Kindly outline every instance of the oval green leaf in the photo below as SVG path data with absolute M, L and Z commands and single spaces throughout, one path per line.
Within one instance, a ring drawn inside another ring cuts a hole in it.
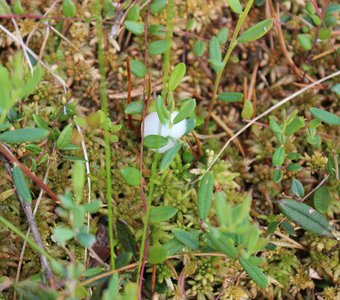
M 40 141 L 44 139 L 48 136 L 49 132 L 50 131 L 42 128 L 21 128 L 23 129 L 18 129 L 11 131 L 7 131 L 1 134 L 0 135 L 0 141 L 2 141 L 6 143 L 13 144 L 28 142 L 36 142 Z
M 214 184 L 214 175 L 209 172 L 202 178 L 198 193 L 198 213 L 201 220 L 205 221 L 209 213 L 213 194 Z
M 127 30 L 136 35 L 141 35 L 144 31 L 144 25 L 135 21 L 125 21 L 124 23 Z
M 321 186 L 321 187 L 317 189 L 314 193 L 313 198 L 313 202 L 315 207 L 318 211 L 322 213 L 326 213 L 328 210 L 331 200 L 331 195 L 327 187 L 328 186 Z
M 149 53 L 151 56 L 163 54 L 167 49 L 167 45 L 165 40 L 157 40 L 159 41 L 155 41 L 149 44 Z M 171 44 L 170 45 L 171 47 Z
M 300 34 L 297 36 L 297 40 L 301 47 L 306 50 L 308 51 L 312 49 L 313 45 L 312 39 L 310 35 L 304 34 Z
M 144 146 L 151 149 L 156 149 L 160 148 L 164 146 L 168 143 L 168 139 L 162 136 L 158 135 L 147 135 L 149 136 L 145 136 L 144 141 Z
M 143 78 L 145 75 L 147 71 L 147 69 L 143 63 L 137 60 L 130 60 L 130 63 L 131 71 L 135 76 L 139 78 Z
M 278 167 L 282 165 L 284 161 L 285 157 L 285 151 L 283 146 L 279 146 L 275 151 L 272 158 L 272 162 L 274 166 Z
M 242 12 L 242 7 L 239 0 L 227 0 L 227 2 L 229 5 L 231 9 L 234 13 L 241 14 Z
M 169 91 L 174 91 L 178 86 L 181 82 L 185 75 L 186 71 L 186 66 L 184 63 L 180 63 L 176 65 L 171 74 L 169 81 L 168 87 Z
M 216 250 L 220 251 L 225 254 L 229 257 L 232 258 L 236 258 L 238 254 L 237 250 L 232 239 L 222 234 L 218 228 L 210 227 L 209 226 L 209 230 L 207 234 L 207 237 L 211 243 L 216 249 Z
M 240 35 L 239 39 L 238 37 L 238 42 L 242 43 L 254 41 L 262 37 L 263 36 L 272 28 L 273 24 L 273 19 L 271 18 L 262 21 L 253 26 Z
M 291 186 L 291 191 L 293 195 L 294 196 L 303 197 L 305 193 L 304 190 L 304 188 L 302 184 L 298 179 L 294 178 L 293 178 Z
M 284 199 L 279 201 L 279 206 L 282 213 L 291 220 L 299 225 L 306 230 L 315 234 L 322 236 L 334 237 L 332 233 L 332 228 L 324 216 L 308 205 L 299 202 L 294 200 Z
M 177 209 L 173 207 L 167 206 L 161 206 L 159 207 L 155 207 L 151 208 L 150 217 L 150 222 L 153 223 L 158 223 L 166 221 L 173 217 L 177 212 Z
M 15 164 L 12 170 L 13 179 L 16 190 L 20 197 L 26 202 L 30 202 L 32 201 L 32 197 L 24 177 L 24 175 L 19 166 Z
M 71 123 L 67 125 L 60 134 L 56 143 L 57 148 L 62 149 L 67 146 L 70 142 L 72 133 L 73 127 L 72 123 Z
M 285 133 L 286 136 L 292 135 L 304 126 L 304 119 L 301 117 L 296 117 L 286 126 Z
M 225 92 L 218 95 L 217 99 L 222 101 L 225 102 L 241 102 L 243 99 L 243 93 L 235 92 Z
M 160 171 L 163 172 L 169 167 L 171 163 L 175 158 L 178 152 L 181 147 L 181 145 L 179 144 L 177 144 L 170 149 L 166 151 L 161 161 L 160 166 Z
M 340 117 L 336 115 L 320 109 L 316 108 L 311 108 L 310 110 L 313 116 L 322 121 L 326 123 L 331 125 L 335 125 L 339 126 L 340 124 Z
M 136 186 L 140 185 L 141 178 L 141 174 L 139 170 L 133 167 L 127 167 L 123 169 L 120 172 L 126 183 L 131 186 Z
M 151 246 L 148 250 L 147 258 L 147 262 L 151 264 L 160 264 L 160 263 L 164 262 L 168 255 L 168 253 L 167 248 L 161 245 L 156 245 L 158 246 Z
M 253 107 L 253 106 L 250 100 L 245 100 L 244 103 L 242 111 L 241 116 L 243 119 L 251 119 L 253 115 L 254 112 Z
M 125 114 L 138 114 L 142 113 L 143 107 L 143 101 L 141 100 L 137 100 L 139 101 L 134 101 L 129 104 L 124 110 Z
M 195 109 L 196 105 L 196 100 L 194 99 L 188 99 L 182 106 L 179 111 L 179 113 L 178 113 L 173 121 L 174 124 L 176 124 L 180 122 L 190 116 Z
M 206 49 L 206 45 L 204 41 L 198 40 L 196 41 L 195 41 L 194 45 L 193 50 L 195 54 L 195 55 L 199 57 L 203 55 Z
M 172 232 L 177 240 L 192 250 L 196 250 L 197 249 L 199 245 L 197 237 L 190 233 L 183 230 L 177 229 L 173 229 Z
M 252 263 L 250 259 L 248 259 L 243 256 L 241 256 L 239 260 L 240 263 L 243 268 L 252 280 L 261 287 L 263 288 L 267 288 L 269 283 L 267 278 L 261 269 L 256 266 L 256 265 Z
M 64 16 L 67 17 L 74 17 L 76 14 L 76 7 L 72 0 L 63 0 L 62 5 L 62 11 Z

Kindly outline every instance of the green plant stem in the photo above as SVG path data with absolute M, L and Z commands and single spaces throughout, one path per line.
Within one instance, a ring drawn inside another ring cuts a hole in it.
M 104 49 L 103 24 L 101 14 L 101 0 L 94 0 L 94 6 L 96 22 L 96 33 L 98 44 L 98 55 L 100 78 L 101 107 L 104 112 L 108 117 L 108 104 L 107 95 L 105 62 Z M 114 243 L 113 236 L 113 215 L 112 200 L 111 159 L 110 141 L 109 140 L 110 135 L 108 130 L 106 127 L 104 132 L 105 152 L 105 157 L 106 179 L 106 197 L 107 201 L 109 234 L 110 246 L 111 264 L 111 268 L 115 269 Z
M 235 29 L 232 36 L 228 50 L 223 60 L 223 68 L 217 72 L 216 78 L 214 84 L 214 88 L 212 97 L 209 104 L 208 113 L 207 117 L 205 121 L 204 130 L 204 132 L 206 132 L 208 125 L 214 106 L 216 99 L 217 94 L 218 92 L 218 88 L 220 84 L 221 78 L 224 71 L 227 63 L 233 50 L 237 44 L 237 38 L 240 30 L 247 16 L 252 5 L 254 0 L 249 0 L 243 12 L 239 16 L 239 18 Z
M 167 91 L 169 76 L 170 67 L 171 53 L 171 49 L 173 30 L 174 24 L 173 26 L 174 10 L 174 0 L 170 0 L 168 1 L 167 10 L 167 18 L 166 25 L 167 29 L 166 34 L 166 50 L 164 54 L 163 63 L 163 67 L 162 71 L 163 73 L 162 94 L 161 94 L 164 101 L 166 101 Z
M 10 222 L 6 219 L 0 215 L 0 222 L 9 229 L 20 237 L 24 240 L 37 252 L 44 256 L 51 261 L 51 262 L 55 260 L 52 256 L 48 254 L 45 250 L 38 246 L 34 241 L 29 238 L 15 226 Z
M 173 25 L 174 13 L 174 0 L 170 0 L 168 1 L 167 10 L 167 18 L 166 25 L 167 29 L 166 34 L 166 50 L 164 54 L 163 63 L 163 67 L 162 71 L 163 73 L 162 94 L 161 94 L 163 99 L 165 103 L 170 104 L 168 106 L 170 113 L 170 120 L 169 125 L 171 129 L 172 126 L 172 121 L 171 116 L 174 109 L 175 105 L 173 97 L 171 97 L 171 103 L 169 103 L 168 94 L 168 85 L 170 68 L 171 60 L 171 51 L 173 31 L 174 23 Z
M 151 173 L 149 183 L 149 189 L 147 201 L 146 205 L 146 214 L 144 217 L 144 223 L 142 241 L 140 252 L 138 267 L 137 280 L 137 284 L 138 282 L 139 284 L 142 279 L 142 274 L 141 274 L 143 263 L 144 258 L 146 250 L 147 235 L 149 226 L 149 220 L 154 188 L 155 178 L 157 174 L 157 168 L 160 157 L 160 155 L 157 151 L 154 156 L 154 159 L 151 168 Z

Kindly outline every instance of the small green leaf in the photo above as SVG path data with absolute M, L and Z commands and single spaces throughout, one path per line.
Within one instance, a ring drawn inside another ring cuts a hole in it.
M 152 246 L 148 249 L 147 262 L 151 264 L 159 264 L 165 261 L 166 257 L 167 259 L 168 253 L 167 248 L 161 245 L 156 245 L 158 246 Z
M 136 186 L 140 185 L 141 178 L 141 174 L 139 170 L 133 167 L 127 167 L 123 169 L 120 172 L 122 176 L 128 185 L 132 186 Z
M 48 124 L 44 119 L 39 116 L 35 114 L 32 115 L 33 119 L 39 128 L 42 128 L 47 130 L 49 129 Z
M 25 98 L 31 94 L 33 93 L 33 92 L 37 87 L 39 83 L 42 79 L 44 74 L 44 71 L 42 67 L 40 66 L 36 66 L 38 67 L 35 67 L 33 75 L 30 77 L 29 78 L 25 84 L 20 88 L 19 98 Z
M 62 149 L 67 146 L 70 142 L 73 128 L 73 125 L 74 124 L 70 123 L 63 129 L 58 138 L 56 144 L 57 148 Z
M 302 156 L 298 153 L 297 153 L 292 152 L 288 154 L 287 157 L 292 160 L 294 161 L 295 159 L 295 161 L 300 159 L 301 157 Z
M 297 172 L 301 170 L 302 169 L 301 165 L 300 165 L 297 163 L 290 163 L 287 167 L 287 171 L 292 172 Z
M 206 49 L 206 45 L 204 41 L 198 40 L 196 41 L 195 41 L 194 45 L 193 50 L 195 54 L 195 55 L 199 57 L 203 55 Z
M 252 280 L 261 287 L 263 288 L 267 288 L 269 284 L 268 281 L 267 277 L 265 275 L 262 270 L 252 263 L 251 260 L 246 258 L 242 255 L 239 260 L 240 263 L 243 268 Z
M 296 117 L 286 126 L 285 133 L 286 136 L 293 135 L 295 133 L 304 126 L 304 119 L 301 117 Z
M 220 45 L 224 45 L 222 44 L 226 43 L 228 36 L 229 32 L 228 28 L 225 27 L 223 28 L 218 32 L 217 36 L 218 42 L 219 40 Z
M 151 42 L 148 47 L 149 49 L 149 54 L 152 56 L 163 54 L 167 49 L 167 45 L 165 40 L 159 40 L 157 41 Z M 171 44 L 170 45 L 171 47 Z
M 172 232 L 177 240 L 192 250 L 196 250 L 197 249 L 199 245 L 197 237 L 196 237 L 191 233 L 187 232 L 183 230 L 177 229 L 173 229 Z
M 310 15 L 311 18 L 316 26 L 320 26 L 321 24 L 321 19 L 316 15 Z
M 14 0 L 13 5 L 13 12 L 16 14 L 23 14 L 24 12 L 24 10 L 21 3 L 21 0 Z
M 77 239 L 80 245 L 81 245 L 86 248 L 88 248 L 92 247 L 96 240 L 96 237 L 92 234 L 91 234 L 84 232 L 79 232 L 77 235 Z
M 253 115 L 254 112 L 253 107 L 253 106 L 250 100 L 245 100 L 244 103 L 242 111 L 241 116 L 243 119 L 251 119 Z
M 84 208 L 86 212 L 93 214 L 93 213 L 97 213 L 101 207 L 102 206 L 102 202 L 99 200 L 96 200 L 92 201 L 84 205 Z
M 220 225 L 227 226 L 232 222 L 231 209 L 230 204 L 226 202 L 226 201 L 222 192 L 218 192 L 215 194 L 215 198 L 214 202 L 215 206 L 215 210 L 218 221 Z
M 263 36 L 272 28 L 273 24 L 273 19 L 272 18 L 268 19 L 267 19 L 260 22 L 248 29 L 243 33 L 242 33 L 238 39 L 238 42 L 242 43 L 254 41 L 262 37 Z
M 158 223 L 166 221 L 173 217 L 177 212 L 177 209 L 173 207 L 167 206 L 161 206 L 159 207 L 155 207 L 151 208 L 150 217 L 150 222 L 153 223 Z
M 327 40 L 331 37 L 332 31 L 332 29 L 328 28 L 330 29 L 326 29 L 320 28 L 318 36 L 319 39 L 323 40 Z
M 48 136 L 49 132 L 50 131 L 45 129 L 39 128 L 21 128 L 23 129 L 18 129 L 11 131 L 7 131 L 1 134 L 0 135 L 0 141 L 11 144 L 17 144 L 27 142 L 38 142 L 44 139 Z
M 310 110 L 313 116 L 322 121 L 328 124 L 335 125 L 340 125 L 340 116 L 338 116 L 334 114 L 328 112 L 317 108 L 311 108 Z
M 297 36 L 297 40 L 301 47 L 306 50 L 308 51 L 312 49 L 312 46 L 313 44 L 311 36 L 306 34 L 300 34 Z
M 126 20 L 130 21 L 134 21 L 137 22 L 139 18 L 140 12 L 140 7 L 137 5 L 133 5 L 130 9 L 127 15 Z
M 216 249 L 216 250 L 220 251 L 225 254 L 229 257 L 231 258 L 235 258 L 238 256 L 238 252 L 234 244 L 234 242 L 231 238 L 227 236 L 222 234 L 220 230 L 211 226 L 210 226 L 207 234 L 207 238 Z
M 138 114 L 142 113 L 143 107 L 143 101 L 141 100 L 137 101 L 134 101 L 132 102 L 125 108 L 124 113 L 127 114 Z
M 205 221 L 209 213 L 213 194 L 214 184 L 214 177 L 212 173 L 209 172 L 202 178 L 198 193 L 198 213 L 201 220 Z
M 181 145 L 180 144 L 176 144 L 175 146 L 170 149 L 166 151 L 161 161 L 160 166 L 160 171 L 163 172 L 169 167 L 171 163 L 175 158 L 178 152 L 181 147 Z
M 299 225 L 306 230 L 318 235 L 324 236 L 333 237 L 332 231 L 331 227 L 324 216 L 308 205 L 299 202 L 294 200 L 283 199 L 279 201 L 279 206 L 282 213 L 287 217 Z
M 33 144 L 27 144 L 29 145 L 25 145 L 25 148 L 30 151 L 34 153 L 35 154 L 39 154 L 42 150 L 42 148 L 37 145 Z
M 65 245 L 65 242 L 73 238 L 74 237 L 74 233 L 72 229 L 67 227 L 62 227 L 58 226 L 53 229 L 53 239 L 55 240 L 62 245 Z
M 181 82 L 185 75 L 186 71 L 186 66 L 184 63 L 180 63 L 176 65 L 172 72 L 169 80 L 168 87 L 169 91 L 174 91 L 178 86 Z
M 210 41 L 209 44 L 209 57 L 210 61 L 217 63 L 222 63 L 222 56 L 220 46 L 218 39 L 214 36 L 213 36 Z M 215 71 L 219 71 L 218 70 L 214 68 Z
M 240 102 L 242 101 L 244 97 L 243 93 L 233 92 L 225 92 L 218 95 L 217 99 L 222 101 L 225 102 Z
M 280 134 L 282 130 L 280 126 L 275 120 L 272 116 L 269 116 L 269 125 L 271 129 L 274 133 L 278 133 Z
M 275 151 L 272 158 L 272 162 L 274 166 L 278 167 L 282 165 L 284 161 L 285 157 L 285 151 L 283 146 L 279 146 Z
M 125 28 L 132 33 L 136 35 L 141 35 L 144 31 L 144 25 L 135 21 L 125 21 L 124 24 L 125 24 Z
M 242 7 L 239 0 L 227 0 L 227 2 L 233 12 L 237 14 L 241 14 L 242 12 Z
M 273 173 L 272 178 L 273 182 L 277 183 L 281 181 L 283 176 L 283 171 L 280 169 L 275 169 Z
M 321 187 L 317 189 L 314 193 L 313 198 L 314 205 L 317 210 L 322 213 L 326 213 L 328 211 L 331 199 L 331 195 L 327 187 L 328 186 L 321 186 Z
M 143 78 L 147 72 L 147 69 L 143 63 L 137 60 L 130 60 L 130 63 L 131 71 L 135 76 L 139 78 Z
M 164 146 L 168 143 L 168 139 L 162 136 L 158 135 L 147 135 L 149 136 L 145 136 L 144 141 L 144 146 L 151 149 L 156 149 L 160 148 Z
M 275 232 L 279 224 L 277 221 L 274 221 L 272 222 L 268 225 L 266 233 L 267 235 L 272 234 Z
M 14 184 L 15 187 L 17 192 L 23 200 L 23 201 L 31 203 L 30 202 L 32 201 L 32 197 L 24 177 L 24 175 L 19 166 L 15 164 L 12 170 L 12 172 Z
M 166 107 L 163 99 L 162 96 L 159 95 L 156 99 L 156 111 L 159 119 L 162 124 L 164 125 L 168 123 L 169 119 L 170 116 L 168 111 Z
M 304 189 L 302 184 L 298 179 L 294 178 L 293 178 L 291 186 L 291 191 L 294 196 L 303 197 L 305 193 L 304 194 Z
M 284 221 L 281 226 L 282 226 L 282 227 L 289 235 L 296 236 L 296 234 L 294 228 L 289 222 L 285 221 Z
M 187 118 L 194 112 L 196 105 L 196 100 L 194 99 L 187 99 L 180 109 L 178 114 L 176 116 L 173 121 L 174 124 L 176 124 Z
M 62 5 L 62 11 L 64 16 L 67 17 L 75 17 L 76 13 L 76 7 L 72 0 L 63 0 Z
M 165 0 L 154 0 L 150 6 L 150 11 L 154 14 L 158 13 L 165 8 L 167 1 Z
M 84 162 L 79 161 L 75 161 L 73 165 L 72 180 L 73 188 L 76 199 L 80 202 L 82 198 L 84 189 L 85 179 L 86 170 L 85 172 L 85 166 Z
M 184 246 L 182 243 L 175 238 L 173 238 L 164 244 L 164 247 L 166 247 L 169 256 L 172 255 L 176 254 L 181 251 L 183 250 Z

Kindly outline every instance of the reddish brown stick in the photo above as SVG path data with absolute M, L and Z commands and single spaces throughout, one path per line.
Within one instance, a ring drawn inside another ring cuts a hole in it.
M 26 167 L 17 160 L 4 144 L 0 143 L 0 151 L 11 163 L 15 163 L 19 166 L 23 173 L 24 173 L 28 176 L 55 201 L 60 204 L 61 202 L 57 195 L 39 178 Z

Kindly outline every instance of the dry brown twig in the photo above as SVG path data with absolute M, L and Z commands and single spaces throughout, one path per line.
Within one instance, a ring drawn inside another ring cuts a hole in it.
M 41 248 L 45 250 L 44 244 L 40 233 L 36 223 L 35 222 L 33 213 L 31 203 L 26 202 L 16 190 L 16 193 L 20 203 L 26 216 L 27 222 L 31 231 L 36 244 Z M 46 283 L 48 282 L 53 289 L 55 286 L 54 276 L 52 270 L 46 257 L 40 253 L 38 255 L 39 257 Z M 9 175 L 13 177 L 9 159 L 1 153 L 0 155 L 0 159 L 3 163 Z M 13 186 L 15 188 L 14 183 Z

